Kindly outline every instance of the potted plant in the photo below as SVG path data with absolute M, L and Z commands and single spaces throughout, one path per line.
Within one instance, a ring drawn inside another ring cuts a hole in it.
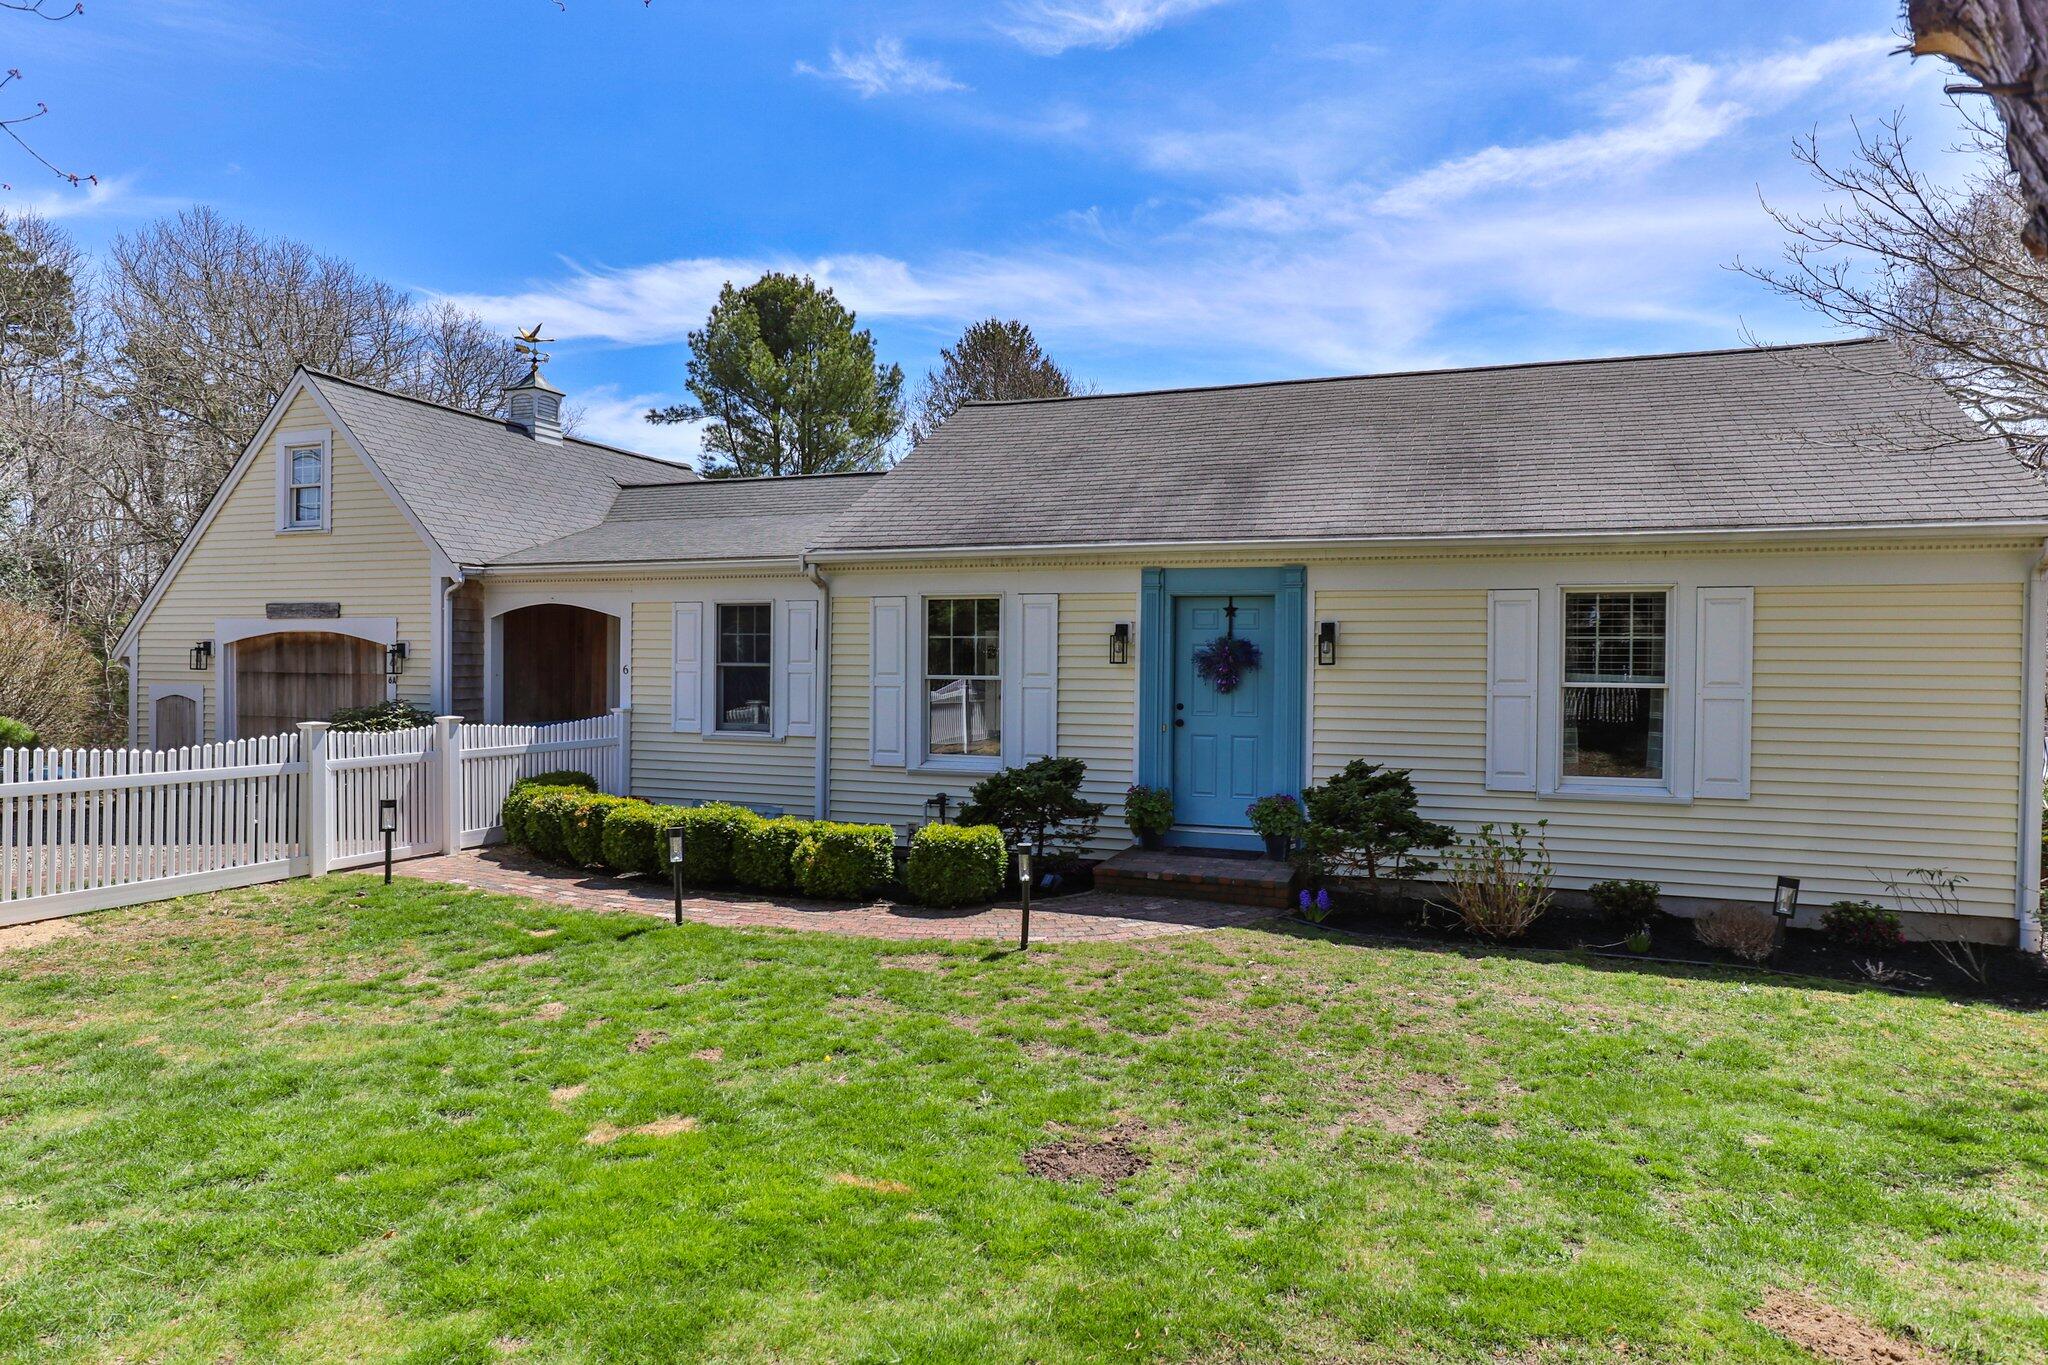
M 1162 846 L 1164 836 L 1173 825 L 1174 811 L 1172 794 L 1167 788 L 1133 785 L 1126 790 L 1124 805 L 1124 819 L 1142 848 L 1156 849 Z
M 1282 793 L 1259 798 L 1246 809 L 1252 828 L 1264 839 L 1267 856 L 1276 861 L 1288 858 L 1293 843 L 1305 827 L 1306 821 L 1301 802 L 1294 795 Z

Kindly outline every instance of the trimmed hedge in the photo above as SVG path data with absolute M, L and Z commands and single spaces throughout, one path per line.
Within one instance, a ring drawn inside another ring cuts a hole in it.
M 563 817 L 564 843 L 572 866 L 583 867 L 603 863 L 604 834 L 609 819 L 622 808 L 644 804 L 631 798 L 598 793 L 584 793 L 566 807 Z
M 735 841 L 742 830 L 761 821 L 762 817 L 743 807 L 724 803 L 711 803 L 703 806 L 679 809 L 676 822 L 685 827 L 685 847 L 682 874 L 685 884 L 695 886 L 720 886 L 730 884 L 733 879 L 733 855 Z
M 591 792 L 598 791 L 598 781 L 590 774 L 577 770 L 554 770 L 519 779 L 512 786 L 513 791 L 530 786 L 559 787 L 572 787 Z
M 732 875 L 739 885 L 762 891 L 787 891 L 796 885 L 794 859 L 798 847 L 815 822 L 789 817 L 762 820 L 741 827 L 733 840 Z
M 813 822 L 798 844 L 793 860 L 797 888 L 806 896 L 827 899 L 868 900 L 891 882 L 894 870 L 894 834 L 890 826 Z
M 919 829 L 912 838 L 905 878 L 910 897 L 929 906 L 950 907 L 991 901 L 999 894 L 1006 877 L 1007 851 L 1001 831 L 992 825 L 966 826 L 931 824 Z
M 613 810 L 608 814 L 604 824 L 602 858 L 605 865 L 618 872 L 636 872 L 665 879 L 670 876 L 666 836 L 667 829 L 680 821 L 684 807 L 638 803 L 631 806 Z
M 569 859 L 567 822 L 577 805 L 590 794 L 572 787 L 531 788 L 525 823 L 526 837 L 521 846 L 536 855 L 550 861 L 566 863 Z

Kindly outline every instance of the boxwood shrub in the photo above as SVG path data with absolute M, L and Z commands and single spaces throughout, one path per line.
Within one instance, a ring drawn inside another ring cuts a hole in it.
M 576 770 L 555 770 L 537 774 L 516 780 L 512 787 L 513 792 L 528 786 L 559 787 L 571 787 L 593 792 L 598 791 L 598 782 L 589 774 Z
M 992 825 L 962 826 L 932 824 L 919 829 L 912 839 L 905 878 L 910 897 L 926 905 L 946 907 L 986 902 L 996 898 L 1005 880 L 1007 852 L 1001 831 Z
M 669 827 L 680 822 L 685 809 L 673 806 L 637 803 L 609 811 L 604 824 L 602 862 L 613 871 L 639 873 L 665 879 L 670 876 L 666 832 Z
M 868 900 L 889 884 L 894 872 L 894 832 L 889 826 L 814 822 L 799 841 L 793 860 L 796 886 L 804 895 L 826 899 Z
M 741 826 L 734 838 L 732 860 L 733 879 L 741 886 L 764 891 L 787 891 L 796 885 L 794 858 L 799 845 L 815 823 L 787 816 Z
M 718 886 L 730 884 L 733 879 L 733 857 L 735 841 L 741 830 L 762 822 L 762 817 L 743 807 L 722 803 L 713 803 L 697 807 L 679 809 L 677 822 L 686 827 L 683 881 L 692 886 Z
M 556 862 L 566 862 L 569 858 L 567 821 L 574 807 L 590 793 L 571 787 L 534 787 L 528 789 L 521 847 L 541 858 Z
M 624 808 L 646 804 L 627 797 L 595 793 L 584 793 L 566 809 L 563 819 L 564 841 L 572 866 L 586 867 L 606 862 L 603 852 L 605 828 L 610 818 Z

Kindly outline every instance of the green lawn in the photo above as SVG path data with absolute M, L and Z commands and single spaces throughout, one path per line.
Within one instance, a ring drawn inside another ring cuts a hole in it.
M 1135 1360 L 1811 1360 L 1747 1316 L 1772 1289 L 1794 1291 L 1957 1361 L 2042 1359 L 2048 1334 L 2048 1021 L 1995 1008 L 1760 977 L 1370 947 L 1287 931 L 1232 931 L 1139 945 L 997 951 L 684 927 L 442 888 L 339 877 L 108 913 L 77 922 L 83 934 L 0 953 L 0 1350 L 8 1359 Z M 1151 1163 L 1113 1191 L 1028 1174 L 1026 1150 L 1116 1132 Z

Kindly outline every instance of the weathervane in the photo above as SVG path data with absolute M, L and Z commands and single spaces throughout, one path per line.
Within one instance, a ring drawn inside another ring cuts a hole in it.
M 540 350 L 541 345 L 550 343 L 555 339 L 540 337 L 541 325 L 536 323 L 532 328 L 522 331 L 515 330 L 515 349 L 529 361 L 531 372 L 537 373 L 541 364 L 552 358 Z

